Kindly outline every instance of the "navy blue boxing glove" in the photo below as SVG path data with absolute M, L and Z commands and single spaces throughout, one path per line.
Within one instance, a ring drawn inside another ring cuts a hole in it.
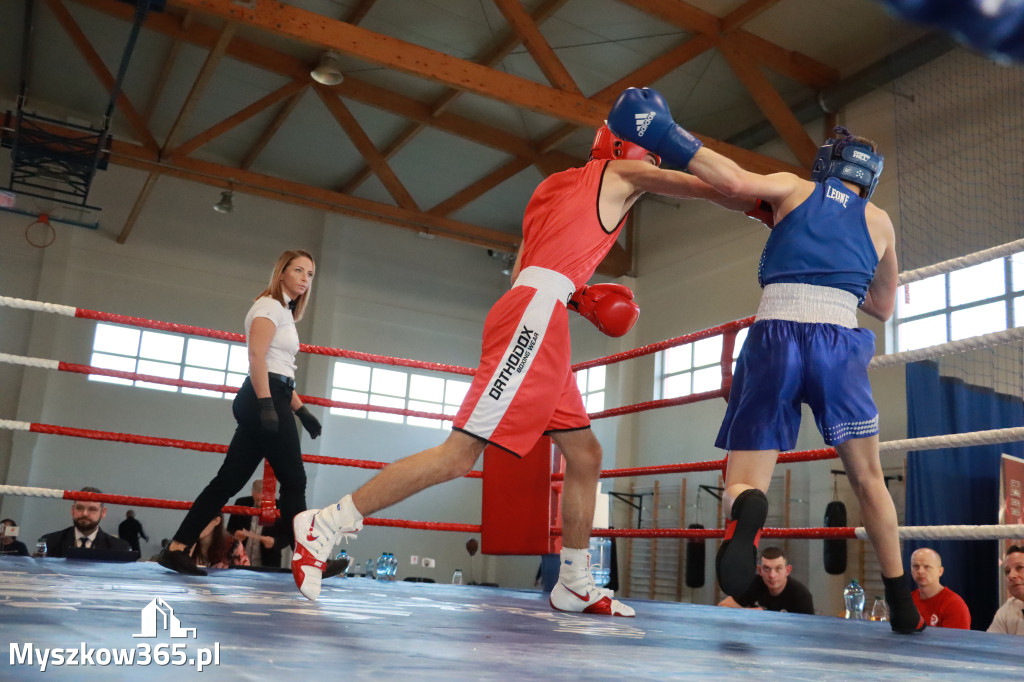
M 686 168 L 702 144 L 700 140 L 674 122 L 667 104 L 659 92 L 649 88 L 629 88 L 623 92 L 612 106 L 607 122 L 609 128 L 615 136 L 638 145 L 658 155 L 671 164 L 679 168 Z

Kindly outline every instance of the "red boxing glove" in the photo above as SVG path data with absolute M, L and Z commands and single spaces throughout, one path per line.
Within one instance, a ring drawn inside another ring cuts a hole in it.
M 774 229 L 775 225 L 773 207 L 768 201 L 761 199 L 755 199 L 755 207 L 744 214 L 749 217 L 761 222 L 770 229 Z
M 574 293 L 568 304 L 597 327 L 604 334 L 614 337 L 621 337 L 630 331 L 639 316 L 639 308 L 633 300 L 633 292 L 627 287 L 614 283 L 600 283 L 594 285 L 584 286 Z

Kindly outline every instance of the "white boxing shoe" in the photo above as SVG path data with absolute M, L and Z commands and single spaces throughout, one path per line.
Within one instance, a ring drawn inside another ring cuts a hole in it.
M 564 578 L 560 576 L 559 580 L 553 589 L 550 596 L 550 604 L 553 609 L 559 611 L 627 617 L 635 617 L 634 609 L 610 597 L 607 590 L 598 589 L 588 571 L 585 579 L 580 580 L 571 587 L 567 585 Z
M 318 510 L 307 510 L 296 515 L 293 521 L 295 547 L 291 562 L 293 577 L 301 594 L 311 600 L 316 600 L 320 593 L 324 568 L 339 535 L 347 539 L 354 536 L 362 527 L 362 517 L 355 518 L 358 514 L 352 505 L 350 498 L 347 497 L 336 505 Z

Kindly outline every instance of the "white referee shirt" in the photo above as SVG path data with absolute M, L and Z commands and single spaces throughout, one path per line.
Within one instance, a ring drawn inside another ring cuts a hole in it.
M 254 302 L 245 319 L 245 330 L 248 337 L 254 318 L 267 318 L 277 327 L 266 355 L 267 371 L 274 373 L 294 378 L 296 366 L 293 361 L 299 350 L 300 343 L 291 309 L 269 296 L 263 296 Z M 283 294 L 286 303 L 291 300 Z

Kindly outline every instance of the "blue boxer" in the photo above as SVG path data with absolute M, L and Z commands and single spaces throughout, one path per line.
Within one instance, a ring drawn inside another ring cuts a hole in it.
M 816 423 L 827 445 L 834 446 L 852 438 L 861 438 L 878 434 L 878 415 L 867 374 L 867 366 L 875 351 L 875 338 L 872 331 L 862 328 L 849 328 L 835 324 L 806 323 L 775 319 L 758 320 L 751 328 L 737 363 L 727 410 L 716 443 L 717 447 L 729 450 L 790 450 L 795 446 L 801 420 L 801 403 L 807 403 L 813 411 Z

